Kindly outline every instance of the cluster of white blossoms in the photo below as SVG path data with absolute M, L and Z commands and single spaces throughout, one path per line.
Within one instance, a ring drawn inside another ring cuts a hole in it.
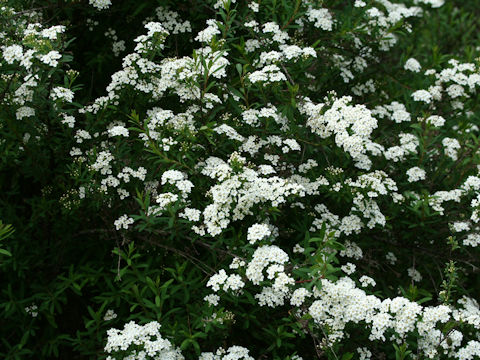
M 249 355 L 249 349 L 239 346 L 232 346 L 227 349 L 219 348 L 215 353 L 211 352 L 204 352 L 200 354 L 198 360 L 253 360 L 255 359 Z
M 304 302 L 306 298 L 311 296 L 311 292 L 306 289 L 302 287 L 297 289 L 292 293 L 292 294 L 290 298 L 290 304 L 297 307 L 301 306 Z
M 400 297 L 382 300 L 372 295 L 367 295 L 364 291 L 357 288 L 352 280 L 348 278 L 342 278 L 335 283 L 323 279 L 321 288 L 314 287 L 313 295 L 315 299 L 307 311 L 320 326 L 328 326 L 331 330 L 327 340 L 334 342 L 345 336 L 344 330 L 348 323 L 356 324 L 365 323 L 370 330 L 369 340 L 386 340 L 386 335 L 394 331 L 393 338 L 399 340 L 407 334 L 417 331 L 420 335 L 419 348 L 427 358 L 433 359 L 443 354 L 451 356 L 457 359 L 472 359 L 472 357 L 458 357 L 453 354 L 469 353 L 474 343 L 468 343 L 464 348 L 460 348 L 463 335 L 458 330 L 444 335 L 441 330 L 442 326 L 448 322 L 454 320 L 470 321 L 476 328 L 480 328 L 478 304 L 466 297 L 458 304 L 463 306 L 453 312 L 450 307 L 443 305 L 432 307 L 423 307 L 405 298 Z M 470 355 L 479 355 L 473 351 Z M 462 320 L 468 317 L 472 320 Z M 437 345 L 445 342 L 441 347 Z
M 7 6 L 1 6 L 0 11 L 2 18 L 9 13 L 14 14 L 18 21 L 14 32 L 7 34 L 8 24 L 0 32 L 0 68 L 2 68 L 2 84 L 6 81 L 1 102 L 13 110 L 17 120 L 27 120 L 33 124 L 29 131 L 18 135 L 24 138 L 28 138 L 30 142 L 43 140 L 44 129 L 47 125 L 39 112 L 38 98 L 45 98 L 45 89 L 51 90 L 50 99 L 54 100 L 60 100 L 65 103 L 56 105 L 54 110 L 60 113 L 73 99 L 74 93 L 69 89 L 64 87 L 63 75 L 60 83 L 56 75 L 61 71 L 64 46 L 65 46 L 64 35 L 66 27 L 62 25 L 56 25 L 48 27 L 41 24 L 42 20 L 41 14 L 34 11 L 18 12 Z M 23 151 L 24 147 L 20 145 L 18 150 Z M 11 75 L 6 74 L 13 71 Z M 45 67 L 49 67 L 48 72 Z
M 247 240 L 252 244 L 256 242 L 264 239 L 271 235 L 271 231 L 268 225 L 264 224 L 254 224 L 248 228 L 247 236 Z
M 444 5 L 445 1 L 446 0 L 414 0 L 415 5 L 416 4 L 420 4 L 421 3 L 429 5 L 433 8 L 438 8 Z
M 108 309 L 105 314 L 103 318 L 104 321 L 109 321 L 114 319 L 117 318 L 117 314 L 112 309 Z
M 391 104 L 381 106 L 381 105 L 377 106 L 372 110 L 372 114 L 381 119 L 388 118 L 397 123 L 399 123 L 411 121 L 411 115 L 407 110 L 405 105 L 394 100 Z
M 461 147 L 461 146 L 458 140 L 454 138 L 450 138 L 446 137 L 442 140 L 442 145 L 444 146 L 444 150 L 445 154 L 453 160 L 457 160 L 458 158 L 457 152 Z
M 207 43 L 207 44 L 211 42 L 214 36 L 221 34 L 221 33 L 215 20 L 211 19 L 207 20 L 207 28 L 199 32 L 195 40 L 200 42 Z
M 414 101 L 425 102 L 423 103 L 429 104 L 432 102 L 432 98 L 433 98 L 432 94 L 426 90 L 418 90 L 411 94 Z
M 405 63 L 404 68 L 407 70 L 418 73 L 421 69 L 421 65 L 420 64 L 417 60 L 413 58 L 409 58 Z
M 171 34 L 177 34 L 191 32 L 192 30 L 190 21 L 181 19 L 181 18 L 178 12 L 172 10 L 165 7 L 159 6 L 155 11 L 158 20 L 167 31 Z
M 445 123 L 446 120 L 441 116 L 437 115 L 431 115 L 424 121 L 428 124 L 430 124 L 434 126 L 435 127 L 442 127 Z
M 101 10 L 108 9 L 112 4 L 111 0 L 89 0 L 89 4 L 98 9 L 99 10 Z
M 117 230 L 124 229 L 128 229 L 130 225 L 134 223 L 134 222 L 133 218 L 129 217 L 127 216 L 129 215 L 124 214 L 114 222 L 114 225 Z
M 418 167 L 414 167 L 407 170 L 406 174 L 408 177 L 408 181 L 411 182 L 415 182 L 426 179 L 426 171 Z
M 52 89 L 50 96 L 54 101 L 59 100 L 66 102 L 71 102 L 73 101 L 74 93 L 69 89 L 62 87 L 56 87 Z
M 268 65 L 259 70 L 255 71 L 250 74 L 249 77 L 250 82 L 253 84 L 260 82 L 264 85 L 268 85 L 268 84 L 277 82 L 286 81 L 287 79 L 280 69 L 277 65 Z
M 218 274 L 212 276 L 207 283 L 206 287 L 212 287 L 213 292 L 218 292 L 221 288 L 225 291 L 232 290 L 233 292 L 237 292 L 244 287 L 245 283 L 242 280 L 241 276 L 237 274 L 232 274 L 227 276 L 227 275 L 224 269 L 221 269 Z M 207 298 L 208 300 L 212 300 L 211 298 Z
M 162 174 L 161 179 L 161 185 L 169 184 L 174 186 L 180 193 L 184 198 L 188 197 L 194 186 L 192 182 L 188 180 L 185 174 L 177 170 L 168 170 Z
M 424 74 L 435 79 L 432 85 L 426 89 L 417 90 L 411 94 L 415 101 L 423 102 L 428 105 L 433 109 L 437 108 L 435 102 L 446 98 L 450 100 L 451 107 L 458 112 L 462 112 L 465 104 L 459 99 L 470 98 L 472 94 L 476 94 L 477 87 L 480 86 L 480 75 L 475 64 L 471 63 L 461 63 L 456 60 L 452 59 L 448 62 L 449 66 L 439 72 L 434 69 L 427 69 Z
M 328 10 L 324 8 L 317 9 L 310 7 L 306 13 L 306 17 L 308 21 L 313 23 L 314 26 L 321 29 L 325 31 L 331 31 L 334 23 L 332 16 Z
M 128 129 L 121 125 L 117 125 L 115 126 L 114 126 L 108 130 L 109 136 L 113 137 L 118 136 L 128 137 L 129 136 L 129 132 Z
M 24 308 L 25 312 L 34 318 L 38 316 L 38 306 L 35 304 L 33 304 Z
M 133 320 L 125 325 L 123 330 L 120 330 L 112 328 L 107 331 L 107 342 L 104 349 L 110 355 L 106 358 L 109 360 L 116 360 L 115 353 L 129 350 L 130 354 L 130 359 L 144 359 L 148 356 L 160 360 L 183 360 L 184 358 L 180 351 L 171 344 L 169 340 L 163 339 L 159 331 L 161 326 L 158 322 L 153 321 L 142 326 L 137 324 Z
M 207 233 L 213 236 L 220 234 L 232 221 L 241 220 L 252 214 L 252 209 L 255 205 L 268 203 L 276 207 L 287 202 L 288 198 L 292 196 L 304 196 L 305 192 L 302 186 L 276 176 L 264 177 L 253 169 L 242 167 L 241 171 L 235 172 L 232 166 L 232 160 L 244 162 L 244 158 L 234 154 L 229 160 L 230 164 L 218 158 L 210 157 L 203 163 L 199 164 L 202 174 L 214 179 L 219 179 L 219 183 L 211 187 L 206 194 L 214 201 L 204 209 L 202 214 L 204 220 L 202 225 L 193 227 L 194 231 L 201 235 Z
M 328 105 L 322 103 L 318 104 L 314 104 L 307 98 L 300 110 L 308 117 L 307 124 L 312 130 L 316 134 L 323 138 L 333 136 L 338 147 L 343 148 L 356 162 L 356 166 L 362 169 L 370 169 L 371 162 L 366 155 L 367 151 L 374 151 L 375 146 L 369 137 L 377 126 L 377 121 L 366 107 L 362 105 L 350 105 L 352 98 L 347 96 L 334 100 L 328 110 L 324 111 Z

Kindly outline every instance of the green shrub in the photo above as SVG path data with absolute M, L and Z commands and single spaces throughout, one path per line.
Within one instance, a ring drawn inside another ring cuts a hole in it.
M 2 277 L 0 356 L 6 359 L 264 359 L 472 359 L 480 357 L 480 326 L 478 258 L 480 208 L 479 71 L 476 7 L 467 2 L 435 0 L 278 1 L 202 0 L 178 1 L 42 1 L 2 1 L 0 11 L 0 130 L 1 172 L 0 219 L 12 226 L 0 225 L 0 262 Z

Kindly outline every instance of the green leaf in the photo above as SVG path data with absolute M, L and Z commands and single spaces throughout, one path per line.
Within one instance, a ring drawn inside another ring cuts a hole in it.
M 12 254 L 8 251 L 4 249 L 0 249 L 0 254 L 2 254 L 8 256 L 12 256 Z
M 353 358 L 354 354 L 350 352 L 348 353 L 343 354 L 343 355 L 341 359 L 342 360 L 349 360 Z

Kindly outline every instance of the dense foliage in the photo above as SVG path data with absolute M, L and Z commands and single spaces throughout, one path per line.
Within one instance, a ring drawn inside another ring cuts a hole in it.
M 0 358 L 5 359 L 315 359 L 480 359 L 480 282 L 479 273 L 480 217 L 480 56 L 476 1 L 412 0 L 177 0 L 137 1 L 85 0 L 0 0 Z

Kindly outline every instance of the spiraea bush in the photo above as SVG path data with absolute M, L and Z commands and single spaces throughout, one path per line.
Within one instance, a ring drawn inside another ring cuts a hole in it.
M 1 159 L 0 254 L 0 358 L 5 359 L 199 359 L 203 360 L 272 359 L 447 359 L 470 360 L 480 358 L 479 258 L 480 234 L 480 145 L 479 133 L 480 45 L 477 1 L 411 0 L 264 0 L 50 1 L 4 0 L 0 2 L 0 142 Z

